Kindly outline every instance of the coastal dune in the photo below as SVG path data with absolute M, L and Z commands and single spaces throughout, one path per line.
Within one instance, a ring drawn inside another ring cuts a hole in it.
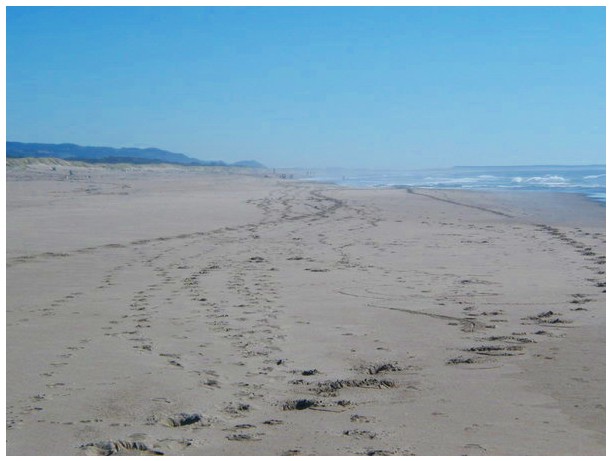
M 34 165 L 7 168 L 7 454 L 12 455 L 597 455 L 605 455 L 605 208 L 578 196 L 558 194 L 353 189 L 203 168 L 117 168 Z

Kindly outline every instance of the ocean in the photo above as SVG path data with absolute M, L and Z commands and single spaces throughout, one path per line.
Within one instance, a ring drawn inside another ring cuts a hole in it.
M 605 206 L 606 200 L 606 165 L 590 165 L 588 166 L 556 166 L 456 167 L 445 169 L 436 169 L 405 171 L 343 170 L 326 170 L 306 179 L 313 181 L 334 183 L 340 185 L 359 187 L 403 187 L 445 189 L 467 189 L 478 190 L 551 191 L 581 194 Z

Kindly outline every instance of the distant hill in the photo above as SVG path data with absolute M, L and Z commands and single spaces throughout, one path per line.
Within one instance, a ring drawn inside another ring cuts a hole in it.
M 254 168 L 267 168 L 266 166 L 254 160 L 246 160 L 244 161 L 239 161 L 231 164 L 231 166 L 241 167 Z
M 46 157 L 57 158 L 65 160 L 78 161 L 93 163 L 128 163 L 145 164 L 166 163 L 199 166 L 228 166 L 258 168 L 267 168 L 257 161 L 249 160 L 229 164 L 222 161 L 204 161 L 189 157 L 183 154 L 175 153 L 155 148 L 119 148 L 103 147 L 81 146 L 73 144 L 53 144 L 6 142 L 6 158 Z

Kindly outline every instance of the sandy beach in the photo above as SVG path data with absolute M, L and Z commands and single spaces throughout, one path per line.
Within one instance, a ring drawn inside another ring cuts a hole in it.
M 204 455 L 605 455 L 605 208 L 575 195 L 539 193 L 501 194 L 456 191 L 351 189 L 247 174 L 222 169 L 155 167 L 110 168 L 19 162 L 7 167 L 7 455 L 98 455 L 131 454 Z

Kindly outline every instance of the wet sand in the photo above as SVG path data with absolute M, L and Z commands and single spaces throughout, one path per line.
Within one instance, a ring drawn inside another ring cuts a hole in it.
M 38 165 L 7 169 L 7 455 L 158 454 L 181 455 L 605 455 L 605 208 L 579 197 L 553 194 L 500 194 L 422 190 L 358 190 L 238 174 L 174 168 L 90 168 Z

